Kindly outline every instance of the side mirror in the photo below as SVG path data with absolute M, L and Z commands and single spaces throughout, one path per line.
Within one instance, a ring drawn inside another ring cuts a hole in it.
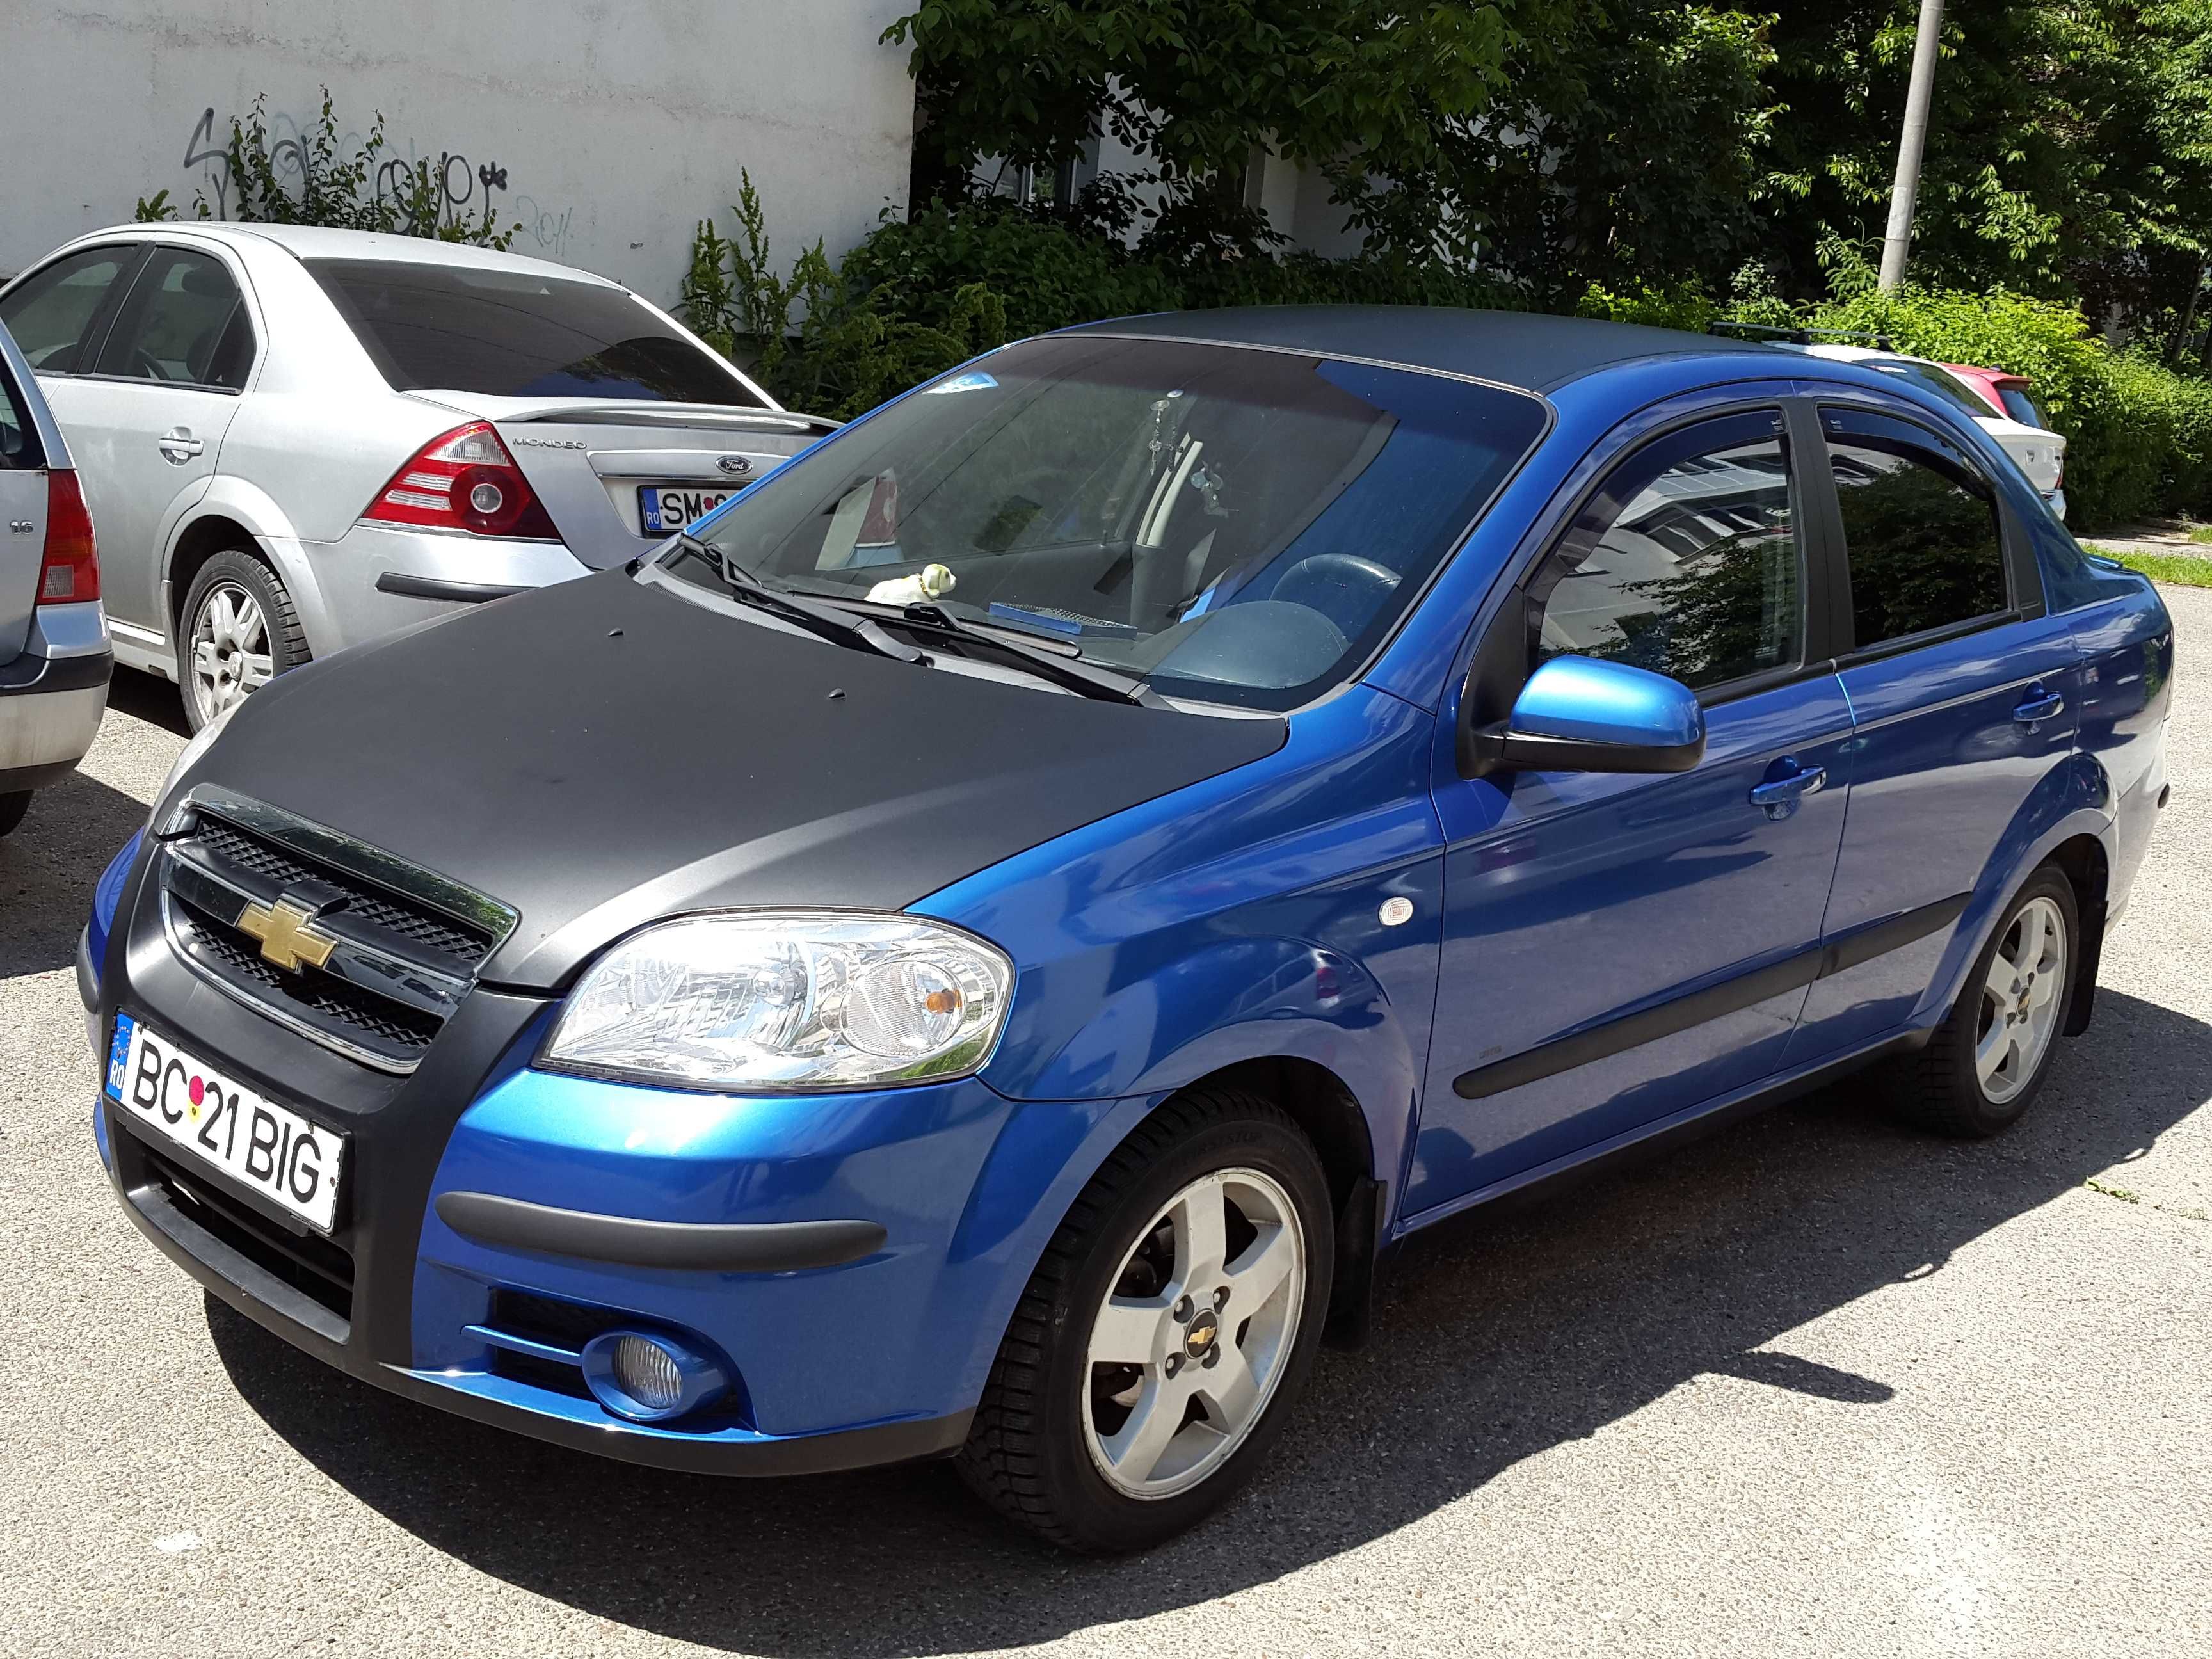
M 1470 776 L 1504 769 L 1664 774 L 1686 771 L 1699 763 L 1707 735 L 1702 708 L 1691 689 L 1668 678 L 1625 664 L 1567 654 L 1547 660 L 1528 678 L 1504 722 L 1468 732 L 1462 753 L 1475 763 Z

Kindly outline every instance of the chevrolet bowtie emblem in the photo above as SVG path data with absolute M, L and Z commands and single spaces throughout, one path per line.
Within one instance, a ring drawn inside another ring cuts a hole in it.
M 249 902 L 240 915 L 236 925 L 242 931 L 260 942 L 262 957 L 279 968 L 297 973 L 304 963 L 320 968 L 327 963 L 337 941 L 313 928 L 313 912 L 286 897 L 268 907 Z

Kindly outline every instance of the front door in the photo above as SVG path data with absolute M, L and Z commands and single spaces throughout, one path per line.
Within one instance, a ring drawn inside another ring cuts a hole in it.
M 80 373 L 48 386 L 51 405 L 71 446 L 94 521 L 101 556 L 104 597 L 110 612 L 127 623 L 167 635 L 160 594 L 167 531 L 207 487 L 254 355 L 253 331 L 236 278 L 213 252 L 166 246 L 155 248 L 132 283 L 88 374 Z
M 1669 777 L 1528 772 L 1443 781 L 1435 796 L 1447 838 L 1446 920 L 1434 1038 L 1405 1210 L 1416 1214 L 1621 1136 L 1778 1070 L 1812 975 L 1844 821 L 1843 750 L 1852 734 L 1848 704 L 1809 634 L 1805 522 L 1782 412 L 1767 408 L 1706 421 L 1656 437 L 1620 465 L 1496 623 L 1527 644 L 1514 684 L 1547 657 L 1569 653 L 1626 660 L 1691 684 L 1707 705 L 1708 749 L 1698 769 Z

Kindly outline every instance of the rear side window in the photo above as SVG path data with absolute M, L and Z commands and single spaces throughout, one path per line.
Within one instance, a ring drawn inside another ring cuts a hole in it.
M 308 267 L 394 390 L 444 389 L 505 397 L 576 397 L 693 403 L 761 408 L 734 374 L 619 289 L 526 273 L 393 262 L 311 260 Z
M 88 332 L 100 313 L 118 276 L 135 261 L 140 250 L 137 245 L 91 248 L 58 261 L 30 276 L 0 301 L 0 317 L 33 368 L 44 373 L 67 374 L 88 366 L 78 362 Z
M 2048 424 L 2039 408 L 2023 387 L 2006 386 L 1999 388 L 1999 395 L 2008 412 L 2012 418 L 2024 424 L 2046 429 Z
M 103 375 L 242 391 L 255 352 L 252 324 L 238 285 L 223 263 L 211 253 L 181 248 L 157 247 L 140 272 L 100 350 L 97 368 Z
M 1994 414 L 1986 400 L 1977 394 L 1956 376 L 1933 364 L 1903 359 L 1866 359 L 1862 365 L 1893 378 L 1906 381 L 1948 404 L 1959 412 L 1975 418 L 1987 418 Z
M 1856 650 L 2004 612 L 2009 603 L 2000 520 L 1990 491 L 1959 451 L 1936 435 L 1902 421 L 1853 411 L 1822 410 L 1847 550 Z
M 22 397 L 5 362 L 0 362 L 0 470 L 36 469 L 45 465 L 42 449 Z
M 1765 411 L 1705 422 L 1661 439 L 1634 456 L 1611 477 L 1530 588 L 1533 661 L 1571 653 L 1627 662 L 1701 689 L 1796 664 L 1803 649 L 1801 567 L 1789 456 L 1778 412 Z

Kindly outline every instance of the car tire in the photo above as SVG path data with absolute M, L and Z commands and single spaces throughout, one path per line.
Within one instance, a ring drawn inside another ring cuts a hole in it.
M 1978 958 L 1954 1007 L 1929 1042 L 1900 1067 L 1898 1108 L 1909 1121 L 1936 1133 L 1960 1139 L 1989 1138 L 2008 1128 L 2026 1114 L 2043 1086 L 2062 1036 L 2081 956 L 2078 902 L 2072 884 L 2062 869 L 2048 864 L 2039 867 L 2014 896 Z
M 21 824 L 32 802 L 33 792 L 28 790 L 0 793 L 0 836 L 6 836 Z
M 276 674 L 309 661 L 311 654 L 289 593 L 276 574 L 255 555 L 240 550 L 224 550 L 210 556 L 194 578 L 180 614 L 178 655 L 179 684 L 188 726 L 196 734 L 226 708 Z
M 1238 1089 L 1195 1089 L 1160 1106 L 1104 1161 L 1057 1228 L 1021 1297 L 994 1363 L 957 1468 L 966 1485 L 1008 1518 L 1064 1547 L 1114 1554 L 1148 1548 L 1185 1529 L 1226 1502 L 1269 1452 L 1310 1372 L 1320 1341 L 1334 1269 L 1334 1225 L 1327 1178 L 1312 1144 L 1291 1118 L 1261 1097 Z

